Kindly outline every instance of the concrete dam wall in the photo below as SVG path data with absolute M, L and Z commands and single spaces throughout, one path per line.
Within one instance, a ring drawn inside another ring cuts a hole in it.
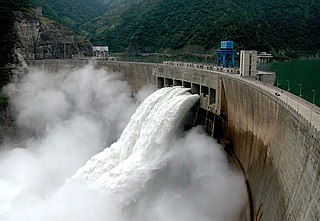
M 208 118 L 204 122 L 206 130 L 209 134 L 217 138 L 241 168 L 247 179 L 252 203 L 250 214 L 251 219 L 268 221 L 273 220 L 277 221 L 282 220 L 320 220 L 320 193 L 319 189 L 320 181 L 319 177 L 320 167 L 320 133 L 303 116 L 278 97 L 255 84 L 245 79 L 217 72 L 157 64 L 96 61 L 95 66 L 107 68 L 112 71 L 123 73 L 123 79 L 128 81 L 135 92 L 145 84 L 155 84 L 159 87 L 175 85 L 182 85 L 190 88 L 193 93 L 201 94 L 200 102 L 202 117 Z M 33 61 L 29 65 L 54 71 L 66 66 L 72 68 L 84 65 L 89 61 L 62 60 L 64 61 L 47 60 L 49 61 Z
M 240 81 L 227 78 L 223 78 L 223 89 L 225 97 L 222 108 L 225 110 L 228 123 L 228 130 L 234 153 L 239 160 L 245 172 L 248 179 L 253 197 L 253 203 L 256 211 L 260 206 L 263 213 L 263 220 L 319 220 L 319 210 L 318 197 L 320 196 L 317 192 L 319 184 L 318 178 L 319 166 L 319 133 L 305 120 L 290 107 L 272 95 Z
M 122 74 L 122 79 L 128 82 L 134 92 L 136 92 L 143 86 L 149 84 L 154 84 L 154 78 L 152 74 L 152 69 L 153 71 L 154 64 L 148 63 L 121 62 L 108 62 L 101 60 L 92 61 L 86 60 L 71 60 L 65 59 L 67 60 L 34 60 L 29 62 L 29 66 L 38 68 L 46 70 L 50 72 L 56 72 L 64 68 L 70 69 L 83 67 L 88 64 L 91 64 L 98 68 L 104 68 L 109 70 L 112 72 L 118 72 Z

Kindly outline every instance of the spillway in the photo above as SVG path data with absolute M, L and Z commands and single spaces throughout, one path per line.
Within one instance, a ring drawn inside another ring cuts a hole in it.
M 163 88 L 154 93 L 143 102 L 136 111 L 118 141 L 113 144 L 108 148 L 94 156 L 75 174 L 69 182 L 73 182 L 78 179 L 84 179 L 91 185 L 100 186 L 107 190 L 111 197 L 115 200 L 122 206 L 129 204 L 136 196 L 140 189 L 152 176 L 155 171 L 162 168 L 166 163 L 170 147 L 169 143 L 174 139 L 177 129 L 185 115 L 198 99 L 199 95 L 192 95 L 186 91 L 190 90 L 180 87 L 173 88 Z
M 25 148 L 16 148 L 0 154 L 0 186 L 7 189 L 0 189 L 0 219 L 6 221 L 30 220 L 35 221 L 65 221 L 70 220 L 85 221 L 90 220 L 101 221 L 180 220 L 189 221 L 197 219 L 203 221 L 215 220 L 222 221 L 245 220 L 247 209 L 247 199 L 243 176 L 231 166 L 226 155 L 220 146 L 199 127 L 187 130 L 183 124 L 191 109 L 199 99 L 199 95 L 191 94 L 188 89 L 181 87 L 169 87 L 158 90 L 145 99 L 136 110 L 119 138 L 112 144 L 103 146 L 99 140 L 103 141 L 114 133 L 115 117 L 121 116 L 123 110 L 129 107 L 130 99 L 125 83 L 116 81 L 116 77 L 109 73 L 87 67 L 83 69 L 54 75 L 42 72 L 36 72 L 24 80 L 16 99 L 19 120 L 30 130 L 34 130 L 38 137 L 32 137 L 24 141 Z M 47 101 L 52 105 L 48 116 Z M 114 84 L 119 93 L 114 93 Z M 103 151 L 95 151 L 102 146 Z M 34 86 L 31 91 L 30 85 Z
M 92 157 L 66 184 L 67 188 L 82 182 L 90 188 L 103 189 L 109 199 L 116 208 L 121 210 L 122 215 L 126 216 L 130 220 L 141 220 L 141 215 L 143 219 L 170 220 L 176 220 L 181 216 L 185 216 L 184 220 L 213 220 L 227 221 L 244 218 L 246 197 L 244 181 L 241 175 L 229 168 L 225 155 L 213 141 L 207 136 L 198 134 L 200 128 L 192 130 L 185 135 L 181 135 L 181 124 L 190 108 L 198 101 L 199 95 L 190 94 L 188 89 L 181 87 L 166 87 L 155 92 L 142 103 L 133 115 L 118 141 L 113 144 L 108 148 Z M 160 207 L 163 214 L 157 214 L 160 212 L 153 212 Z M 169 208 L 164 205 L 173 203 Z M 181 206 L 174 209 L 176 203 Z M 226 186 L 232 187 L 227 191 Z M 218 162 L 222 160 L 223 166 Z M 232 185 L 238 185 L 237 189 Z M 144 212 L 140 211 L 142 206 Z

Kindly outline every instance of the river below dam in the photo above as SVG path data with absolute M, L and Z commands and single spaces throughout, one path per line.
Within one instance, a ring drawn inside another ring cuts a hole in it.
M 277 79 L 274 85 L 284 90 L 288 90 L 288 86 L 290 91 L 299 97 L 301 90 L 301 96 L 305 99 L 312 103 L 313 101 L 318 106 L 320 106 L 320 60 L 291 60 L 293 61 L 281 62 L 273 62 L 265 64 L 260 64 L 259 69 L 269 71 L 275 71 L 277 75 Z

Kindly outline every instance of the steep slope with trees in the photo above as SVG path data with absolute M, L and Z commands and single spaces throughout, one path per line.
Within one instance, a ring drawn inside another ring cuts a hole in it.
M 107 7 L 106 3 L 102 0 L 30 0 L 31 5 L 34 7 L 42 7 L 44 15 L 60 23 L 68 26 L 74 30 L 79 30 L 78 26 L 97 17 L 101 15 L 105 12 Z
M 86 24 L 82 28 L 88 31 L 93 42 L 97 44 L 109 44 L 113 50 L 122 51 L 147 52 L 162 51 L 166 49 L 180 49 L 189 45 L 196 45 L 206 49 L 217 48 L 221 39 L 231 39 L 237 42 L 237 48 L 256 49 L 262 51 L 271 51 L 289 56 L 318 53 L 320 46 L 320 18 L 320 2 L 315 0 L 290 0 L 286 1 L 272 0 L 228 0 L 223 1 L 213 0 L 160 0 L 128 1 L 123 0 L 118 7 L 109 7 L 105 15 Z
M 220 40 L 229 39 L 236 41 L 238 49 L 256 49 L 260 51 L 269 51 L 275 53 L 279 56 L 292 57 L 319 53 L 320 45 L 320 1 L 316 0 L 222 0 L 97 0 L 30 0 L 33 6 L 42 6 L 44 14 L 54 20 L 67 25 L 73 29 L 89 37 L 94 44 L 109 45 L 112 51 L 147 52 L 163 52 L 175 50 L 183 50 L 187 52 L 195 48 L 200 51 L 218 48 Z

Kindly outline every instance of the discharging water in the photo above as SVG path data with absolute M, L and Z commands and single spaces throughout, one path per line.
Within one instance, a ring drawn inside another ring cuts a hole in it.
M 181 87 L 163 88 L 146 98 L 136 110 L 118 140 L 100 152 L 87 150 L 101 146 L 101 140 L 108 138 L 108 133 L 114 133 L 107 121 L 109 114 L 118 114 L 112 109 L 116 104 L 124 110 L 129 101 L 125 99 L 122 104 L 103 102 L 110 97 L 121 99 L 107 89 L 116 84 L 121 85 L 115 76 L 105 79 L 109 74 L 86 67 L 80 70 L 81 74 L 74 72 L 71 76 L 63 74 L 53 77 L 44 73 L 32 75 L 24 82 L 29 85 L 34 81 L 38 83 L 37 89 L 46 91 L 50 85 L 49 97 L 56 95 L 54 102 L 65 106 L 64 110 L 56 109 L 57 113 L 51 112 L 52 116 L 37 123 L 37 127 L 46 128 L 45 131 L 40 130 L 37 137 L 27 139 L 25 149 L 16 148 L 0 153 L 0 219 L 6 221 L 65 221 L 70 220 L 85 221 L 89 220 L 102 221 L 108 220 L 113 221 L 167 220 L 202 221 L 216 220 L 221 221 L 238 220 L 247 203 L 245 183 L 241 174 L 229 165 L 226 155 L 218 144 L 198 127 L 185 132 L 180 126 L 185 115 L 198 99 L 198 95 L 191 95 L 187 89 Z M 25 98 L 18 102 L 22 108 L 23 118 L 27 125 L 29 117 L 41 116 L 41 110 L 33 108 L 36 103 L 26 108 L 26 93 L 19 95 Z M 76 91 L 84 88 L 88 90 L 83 96 L 89 100 L 78 99 Z M 78 153 L 82 156 L 80 162 L 74 162 L 75 158 L 79 158 Z M 102 79 L 90 79 L 96 74 Z M 71 173 L 78 166 L 78 169 L 72 177 Z M 37 97 L 36 104 L 43 101 Z M 86 161 L 82 152 L 86 152 Z M 31 99 L 36 95 L 32 95 L 27 99 Z M 66 104 L 71 99 L 73 103 Z M 97 99 L 94 103 L 91 98 Z M 111 84 L 107 88 L 109 80 Z M 100 93 L 102 89 L 107 91 Z

